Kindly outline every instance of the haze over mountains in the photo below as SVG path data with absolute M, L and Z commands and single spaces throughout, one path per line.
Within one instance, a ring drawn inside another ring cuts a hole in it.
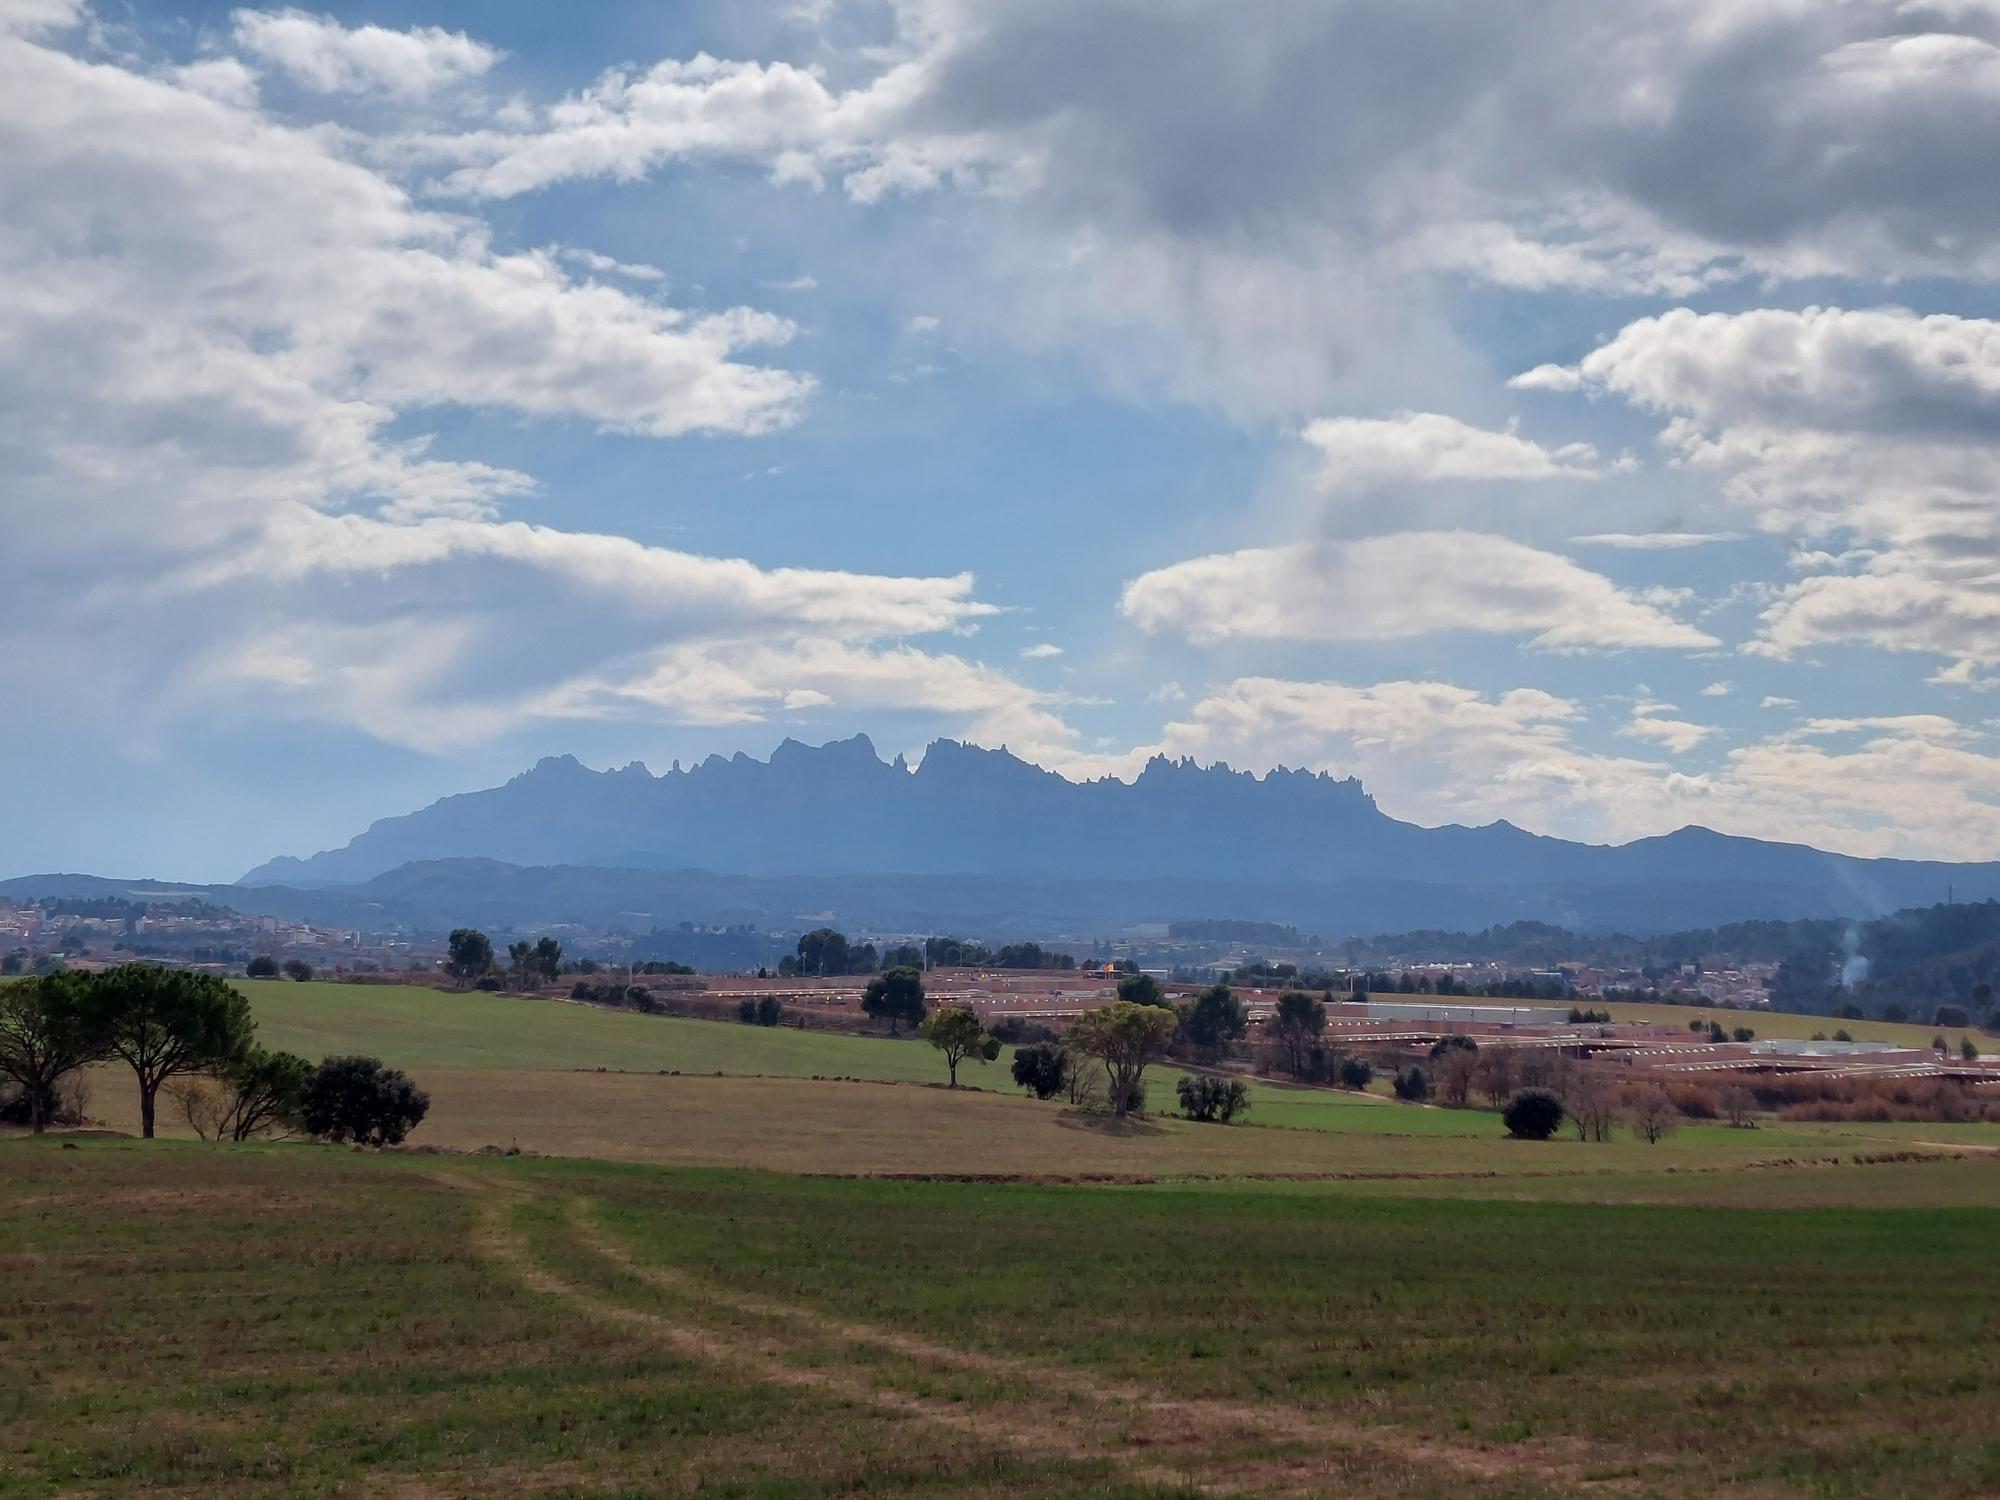
M 569 757 L 547 759 L 502 786 L 445 798 L 418 812 L 379 821 L 340 849 L 270 860 L 242 877 L 270 905 L 281 888 L 335 903 L 378 901 L 440 920 L 783 920 L 830 913 L 855 924 L 1046 934 L 1203 915 L 1286 921 L 1329 937 L 1419 926 L 1473 927 L 1531 917 L 1581 929 L 1650 932 L 1752 918 L 1871 916 L 1944 899 L 2000 896 L 2000 865 L 1862 859 L 1689 828 L 1620 846 L 1587 845 L 1532 834 L 1506 823 L 1425 828 L 1386 816 L 1356 780 L 1282 768 L 1265 775 L 1156 759 L 1133 781 L 1073 782 L 1006 753 L 942 739 L 930 746 L 914 771 L 861 736 L 814 748 L 788 739 L 764 762 L 741 753 L 654 776 L 641 764 L 598 773 Z

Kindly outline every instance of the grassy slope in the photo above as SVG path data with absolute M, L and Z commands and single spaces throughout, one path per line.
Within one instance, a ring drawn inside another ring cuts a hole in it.
M 636 1072 L 716 1073 L 786 1077 L 844 1077 L 889 1082 L 941 1083 L 946 1071 L 937 1052 L 915 1040 L 860 1037 L 645 1015 L 557 1001 L 407 987 L 278 981 L 238 981 L 253 1002 L 263 1044 L 313 1058 L 337 1052 L 367 1052 L 415 1073 L 484 1068 L 515 1070 L 604 1068 Z M 1490 1134 L 1490 1121 L 1438 1110 L 1407 1110 L 1379 1098 L 1252 1084 L 1253 1117 L 1262 1123 L 1320 1129 L 1457 1136 Z M 975 1088 L 1011 1091 L 1008 1051 L 992 1064 L 962 1063 L 961 1080 Z M 1177 1072 L 1162 1068 L 1150 1080 L 1157 1107 L 1171 1106 Z
M 1092 1188 L 832 1180 L 537 1161 L 433 1161 L 297 1147 L 226 1149 L 88 1141 L 76 1152 L 0 1141 L 0 1327 L 9 1367 L 39 1378 L 0 1383 L 0 1494 L 681 1494 L 809 1500 L 848 1494 L 1139 1496 L 1138 1465 L 1222 1480 L 1229 1491 L 1475 1497 L 1586 1492 L 1609 1478 L 1616 1493 L 1968 1497 L 2000 1490 L 2000 1448 L 1990 1423 L 2000 1310 L 1989 1267 L 2000 1213 L 1989 1210 L 1687 1208 L 1385 1196 L 1367 1185 Z M 1158 1392 L 1187 1432 L 1162 1444 L 1126 1441 L 1130 1410 L 1061 1398 L 995 1356 L 1075 1382 Z M 1202 1428 L 1194 1404 L 1206 1399 L 1335 1424 L 1349 1440 L 1258 1446 L 1247 1418 Z M 1014 1413 L 1022 1444 L 948 1426 L 961 1415 L 999 1424 Z M 880 1393 L 930 1398 L 929 1411 L 885 1411 Z M 989 1361 L 940 1367 L 924 1349 L 941 1345 Z M 1738 1177 L 1831 1185 L 1833 1171 Z
M 314 1058 L 333 1052 L 366 1051 L 409 1070 L 446 1068 L 567 1069 L 602 1067 L 635 1071 L 721 1072 L 794 1076 L 848 1076 L 890 1081 L 933 1081 L 944 1073 L 935 1051 L 912 1042 L 644 1015 L 558 1001 L 411 987 L 245 980 L 237 984 L 252 1000 L 263 1044 Z

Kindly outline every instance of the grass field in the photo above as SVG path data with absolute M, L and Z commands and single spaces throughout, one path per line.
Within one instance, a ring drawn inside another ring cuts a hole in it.
M 597 1069 L 803 1078 L 838 1077 L 884 1082 L 942 1083 L 947 1073 L 937 1052 L 917 1040 L 835 1034 L 646 1015 L 560 1001 L 410 987 L 279 981 L 238 981 L 253 1003 L 262 1044 L 315 1059 L 331 1053 L 367 1052 L 432 1082 L 437 1071 L 490 1068 L 512 1071 Z M 1252 1083 L 1252 1117 L 1261 1123 L 1321 1129 L 1451 1135 L 1490 1133 L 1490 1123 L 1446 1111 L 1402 1109 L 1381 1098 Z M 1009 1050 L 994 1062 L 961 1064 L 960 1079 L 970 1088 L 1011 1091 Z M 1177 1072 L 1166 1067 L 1149 1076 L 1157 1103 L 1171 1105 Z
M 1923 1024 L 1844 1020 L 1834 1017 L 1774 1012 L 1749 1012 L 1721 1008 L 1633 1003 L 1588 1003 L 1589 1008 L 1607 1010 L 1616 1021 L 1653 1022 L 1684 1028 L 1696 1018 L 1717 1023 L 1728 1032 L 1741 1025 L 1754 1029 L 1759 1039 L 1805 1039 L 1821 1032 L 1828 1036 L 1845 1028 L 1855 1040 L 1888 1042 L 1905 1047 L 1928 1048 L 1935 1037 L 1942 1035 L 1955 1055 L 1962 1039 L 1968 1038 L 1987 1055 L 2000 1050 L 2000 1040 L 1975 1028 L 1941 1028 Z
M 2000 1448 L 1991 1419 L 2000 1336 L 1992 1209 L 1682 1207 L 1556 1201 L 1573 1179 L 1514 1179 L 1521 1203 L 1387 1195 L 1374 1183 L 1101 1187 L 825 1179 L 546 1161 L 394 1157 L 301 1146 L 223 1148 L 86 1138 L 75 1152 L 14 1138 L 0 1148 L 0 1495 L 732 1496 L 786 1500 L 841 1496 L 1537 1495 L 1978 1496 L 2000 1490 Z M 1972 1171 L 1965 1162 L 1855 1172 Z M 1831 1183 L 1831 1171 L 1783 1174 L 1788 1183 Z
M 1199 1125 L 1164 1114 L 1123 1125 L 1012 1094 L 813 1080 L 500 1070 L 430 1070 L 417 1075 L 432 1096 L 432 1113 L 412 1141 L 473 1151 L 488 1145 L 572 1157 L 814 1173 L 1037 1177 L 1222 1175 L 1309 1176 L 1395 1175 L 1434 1178 L 1723 1170 L 1766 1161 L 1832 1161 L 1918 1149 L 1910 1139 L 1861 1140 L 1824 1126 L 1737 1131 L 1721 1126 L 1689 1126 L 1655 1147 L 1624 1133 L 1608 1144 L 1586 1144 L 1567 1136 L 1542 1144 L 1510 1141 L 1492 1113 L 1381 1108 L 1355 1130 Z M 95 1084 L 91 1113 L 122 1132 L 137 1128 L 136 1100 L 128 1075 L 106 1068 Z M 1382 1128 L 1443 1114 L 1461 1128 L 1456 1136 Z M 2000 1129 L 1980 1127 L 1998 1144 Z M 164 1133 L 185 1136 L 167 1119 Z M 2000 1161 L 1989 1178 L 2000 1187 Z
M 0 1496 L 685 1496 L 804 1500 L 839 1497 L 1341 1495 L 1488 1500 L 1535 1495 L 1970 1496 L 2000 1493 L 2000 1447 L 1991 1418 L 2000 1353 L 2000 1126 L 1925 1125 L 1688 1126 L 1660 1144 L 1507 1141 L 1495 1116 L 1259 1083 L 1248 1125 L 1198 1125 L 1165 1115 L 1119 1125 L 1019 1094 L 996 1062 L 955 1092 L 925 1045 L 656 1017 L 480 994 L 284 982 L 249 985 L 264 1044 L 307 1054 L 367 1051 L 410 1070 L 434 1100 L 409 1154 L 84 1135 L 67 1143 L 0 1133 Z M 106 1065 L 94 1073 L 91 1112 L 117 1131 L 137 1126 L 130 1071 Z

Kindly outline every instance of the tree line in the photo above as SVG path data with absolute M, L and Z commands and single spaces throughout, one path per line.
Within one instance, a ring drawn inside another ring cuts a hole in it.
M 367 1057 L 328 1057 L 315 1067 L 300 1056 L 260 1048 L 247 998 L 216 976 L 133 963 L 98 972 L 71 971 L 12 983 L 0 989 L 0 1073 L 20 1094 L 14 1105 L 37 1134 L 57 1119 L 63 1087 L 87 1066 L 121 1061 L 131 1069 L 137 1090 L 142 1137 L 155 1137 L 161 1096 L 179 1105 L 189 1125 L 205 1138 L 242 1140 L 292 1131 L 323 1139 L 381 1145 L 399 1143 L 427 1114 L 429 1098 L 403 1074 Z

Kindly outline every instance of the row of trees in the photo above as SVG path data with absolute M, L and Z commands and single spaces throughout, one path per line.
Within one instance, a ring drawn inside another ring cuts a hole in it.
M 287 959 L 282 964 L 272 955 L 259 955 L 248 962 L 245 969 L 246 977 L 257 979 L 274 979 L 283 976 L 297 982 L 309 981 L 314 977 L 315 971 L 313 965 L 303 959 L 295 957 Z
M 138 1090 L 141 1134 L 155 1137 L 159 1099 L 169 1089 L 196 1130 L 207 1137 L 243 1140 L 283 1128 L 332 1139 L 380 1144 L 399 1141 L 424 1117 L 429 1101 L 405 1076 L 369 1058 L 328 1058 L 316 1069 L 300 1057 L 260 1049 L 246 998 L 213 975 L 134 964 L 94 973 L 72 971 L 8 985 L 0 991 L 0 1077 L 12 1081 L 23 1097 L 28 1125 L 39 1134 L 50 1123 L 64 1081 L 93 1062 L 121 1061 L 131 1068 Z

